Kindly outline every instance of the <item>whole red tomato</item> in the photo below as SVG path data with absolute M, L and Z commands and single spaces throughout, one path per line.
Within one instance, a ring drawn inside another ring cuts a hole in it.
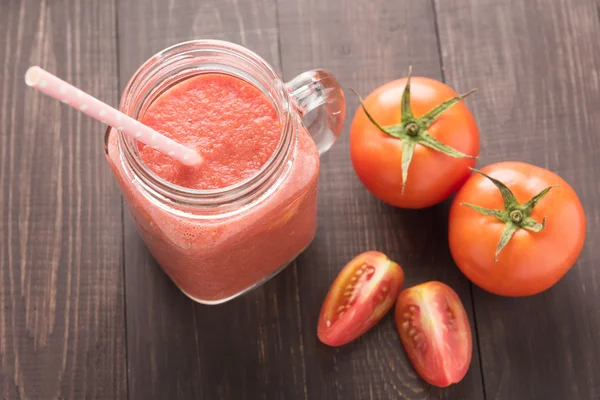
M 355 339 L 364 333 L 374 325 L 390 310 L 397 298 L 404 280 L 404 273 L 400 266 L 387 258 L 385 254 L 374 251 L 368 251 L 357 256 L 348 263 L 337 276 L 330 289 L 323 304 L 319 318 L 317 333 L 320 340 L 324 343 L 331 346 L 339 346 L 347 343 Z
M 584 210 L 578 197 L 570 185 L 555 173 L 539 167 L 520 162 L 504 162 L 488 166 L 472 176 L 460 190 L 452 204 L 449 219 L 449 243 L 454 260 L 463 273 L 475 284 L 492 293 L 508 296 L 525 296 L 538 293 L 554 285 L 572 266 L 580 254 L 584 243 L 586 226 Z
M 397 328 L 401 341 L 414 368 L 423 379 L 433 385 L 443 387 L 459 382 L 467 373 L 472 357 L 472 335 L 467 315 L 458 295 L 448 286 L 440 282 L 432 281 L 403 290 L 398 299 L 395 311 L 395 319 Z
M 479 132 L 473 117 L 462 100 L 467 95 L 459 96 L 445 84 L 429 78 L 415 77 L 410 79 L 410 71 L 408 78 L 395 80 L 377 88 L 364 99 L 363 106 L 357 110 L 351 127 L 350 138 L 350 153 L 353 166 L 359 178 L 369 191 L 384 202 L 403 208 L 423 208 L 439 203 L 455 192 L 467 179 L 479 153 Z

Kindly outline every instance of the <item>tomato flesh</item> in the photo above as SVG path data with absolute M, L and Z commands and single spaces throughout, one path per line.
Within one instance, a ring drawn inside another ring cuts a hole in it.
M 440 282 L 429 282 L 404 290 L 400 295 L 397 302 L 395 313 L 395 319 L 397 328 L 401 341 L 414 368 L 423 379 L 433 385 L 441 387 L 445 387 L 458 382 L 464 377 L 469 367 L 472 355 L 472 335 L 467 315 L 458 295 L 448 286 Z
M 348 343 L 363 334 L 379 321 L 390 310 L 398 296 L 404 280 L 404 273 L 398 264 L 388 259 L 385 254 L 374 251 L 369 251 L 358 255 L 345 266 L 334 281 L 325 299 L 320 314 L 317 331 L 318 338 L 324 343 L 331 346 L 338 346 Z

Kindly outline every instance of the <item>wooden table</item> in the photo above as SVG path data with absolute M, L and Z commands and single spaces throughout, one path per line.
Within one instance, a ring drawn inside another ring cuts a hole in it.
M 600 161 L 600 3 L 596 0 L 253 0 L 38 0 L 2 0 L 0 7 L 0 378 L 2 399 L 397 399 L 436 399 L 577 400 L 600 399 Z M 218 38 L 240 43 L 261 54 L 288 80 L 303 71 L 317 67 L 330 69 L 344 85 L 365 94 L 386 81 L 405 76 L 410 62 L 416 74 L 444 80 L 461 93 L 477 86 L 480 91 L 467 101 L 478 122 L 483 142 L 479 166 L 502 160 L 522 160 L 554 170 L 572 184 L 587 210 L 587 243 L 575 267 L 553 289 L 531 298 L 513 299 L 494 296 L 470 284 L 454 265 L 447 246 L 448 202 L 422 211 L 399 210 L 381 203 L 367 192 L 353 173 L 348 154 L 348 126 L 358 102 L 349 94 L 345 135 L 321 161 L 318 237 L 293 265 L 263 287 L 222 306 L 193 304 L 173 286 L 149 255 L 136 231 L 103 155 L 103 125 L 25 87 L 22 76 L 29 65 L 38 64 L 114 106 L 125 84 L 143 60 L 169 45 L 194 38 Z M 446 389 L 431 388 L 415 375 L 398 340 L 391 314 L 358 341 L 339 348 L 328 348 L 316 340 L 317 316 L 327 288 L 341 267 L 357 253 L 378 248 L 405 267 L 407 286 L 434 279 L 446 282 L 458 292 L 467 309 L 476 339 L 471 367 L 463 382 Z

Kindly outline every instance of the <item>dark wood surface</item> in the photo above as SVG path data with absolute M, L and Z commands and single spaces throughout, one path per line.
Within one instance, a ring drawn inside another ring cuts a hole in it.
M 600 238 L 600 137 L 600 3 L 596 0 L 427 0 L 302 0 L 114 0 L 1 0 L 0 5 L 0 375 L 2 399 L 464 399 L 583 399 L 600 400 L 600 250 L 596 244 Z M 348 114 L 344 136 L 322 160 L 319 193 L 319 229 L 315 241 L 289 268 L 260 288 L 223 306 L 201 306 L 187 299 L 168 280 L 143 245 L 123 204 L 102 152 L 103 125 L 25 88 L 22 78 L 27 66 L 37 63 L 114 106 L 131 74 L 151 55 L 169 45 L 194 38 L 218 38 L 242 44 L 263 56 L 288 80 L 303 71 L 318 67 L 331 70 L 344 86 L 365 94 L 386 81 L 404 76 L 410 63 L 416 74 L 442 79 L 461 93 L 475 86 L 481 90 L 467 102 L 481 129 L 482 149 L 479 166 L 502 160 L 522 160 L 554 170 L 570 182 L 580 196 L 587 213 L 588 233 L 586 245 L 576 266 L 550 291 L 525 299 L 503 299 L 472 286 L 456 268 L 449 254 L 446 235 L 448 202 L 422 211 L 399 210 L 381 203 L 365 190 L 354 174 L 348 156 L 348 128 L 357 103 L 348 91 Z M 317 315 L 329 285 L 342 266 L 356 254 L 371 248 L 383 251 L 404 266 L 407 286 L 434 279 L 449 283 L 463 300 L 476 335 L 472 365 L 463 382 L 446 389 L 432 388 L 415 375 L 397 337 L 391 314 L 358 341 L 334 350 L 316 340 Z
M 115 7 L 110 2 L 5 0 L 0 3 L 0 339 L 0 396 L 4 399 L 123 399 L 127 397 L 123 264 L 122 208 L 119 190 L 106 164 L 103 152 L 103 126 L 78 112 L 24 88 L 23 73 L 30 64 L 39 64 L 112 104 L 118 100 Z
M 513 2 L 452 0 L 439 2 L 437 9 L 443 60 L 447 82 L 453 86 L 478 87 L 477 99 L 470 102 L 483 135 L 482 164 L 506 160 L 521 160 L 556 171 L 571 184 L 580 197 L 587 215 L 587 238 L 586 245 L 575 267 L 551 290 L 526 299 L 509 299 L 496 296 L 474 287 L 474 297 L 485 391 L 488 399 L 600 399 L 600 250 L 597 245 L 600 238 L 600 135 L 600 42 L 589 38 L 600 37 L 600 3 L 593 0 L 561 0 L 550 2 L 539 0 Z

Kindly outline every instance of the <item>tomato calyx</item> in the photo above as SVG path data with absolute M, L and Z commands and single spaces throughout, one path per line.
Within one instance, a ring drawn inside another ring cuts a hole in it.
M 401 166 L 402 170 L 402 194 L 404 194 L 409 169 L 416 145 L 419 144 L 433 150 L 455 158 L 464 158 L 477 159 L 477 157 L 465 154 L 441 142 L 431 135 L 428 130 L 445 111 L 476 91 L 478 89 L 473 89 L 467 93 L 451 98 L 438 105 L 419 118 L 414 116 L 410 105 L 410 85 L 411 79 L 412 67 L 410 65 L 405 88 L 402 95 L 401 104 L 401 120 L 398 124 L 386 126 L 381 126 L 371 115 L 364 104 L 362 97 L 353 89 L 351 89 L 358 98 L 361 106 L 367 117 L 380 131 L 403 142 Z
M 510 189 L 500 181 L 472 167 L 471 170 L 483 176 L 491 181 L 500 190 L 504 203 L 504 209 L 490 209 L 478 206 L 468 203 L 461 203 L 460 206 L 466 206 L 484 215 L 492 216 L 505 223 L 505 227 L 498 244 L 494 258 L 497 263 L 501 251 L 508 243 L 517 230 L 521 228 L 536 233 L 542 231 L 546 225 L 547 216 L 544 217 L 542 223 L 537 222 L 530 216 L 535 206 L 547 195 L 550 190 L 559 185 L 553 185 L 544 189 L 525 203 L 520 204 Z

